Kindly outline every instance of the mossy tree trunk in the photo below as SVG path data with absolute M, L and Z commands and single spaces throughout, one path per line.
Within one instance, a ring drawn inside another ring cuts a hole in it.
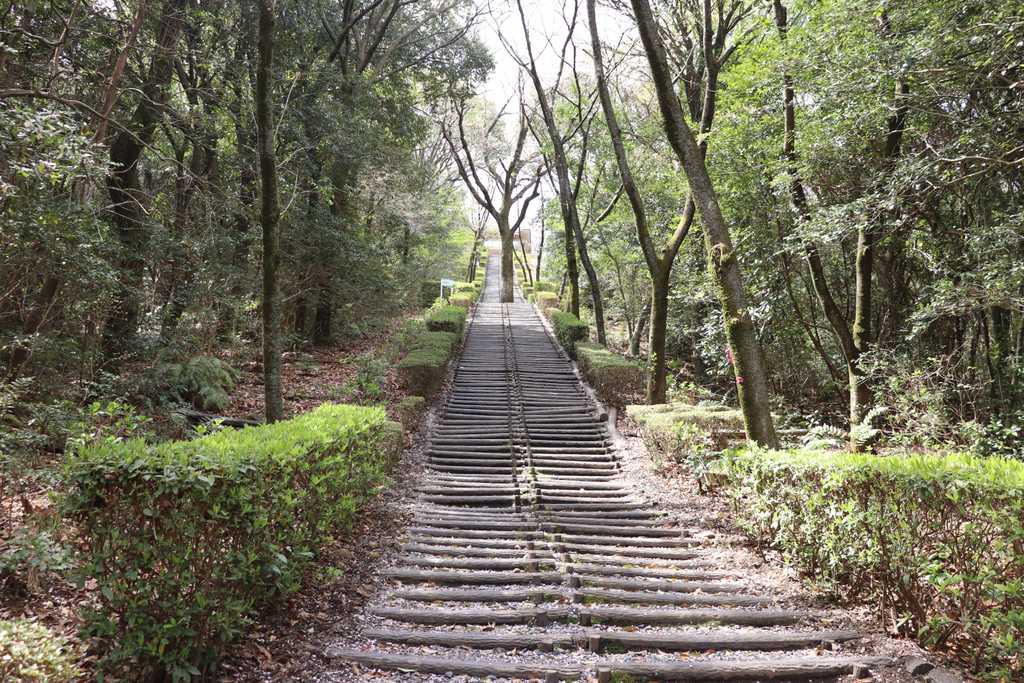
M 708 173 L 703 153 L 690 129 L 678 98 L 662 40 L 648 0 L 631 0 L 641 39 L 650 67 L 667 138 L 686 174 L 692 197 L 701 216 L 709 270 L 716 285 L 725 324 L 725 331 L 735 375 L 739 402 L 743 415 L 748 438 L 767 447 L 778 447 L 778 441 L 770 409 L 770 396 L 764 360 L 754 327 L 738 261 L 732 245 L 730 234 Z M 710 31 L 704 30 L 704 58 L 713 57 Z M 710 0 L 704 0 L 704 23 L 709 26 L 712 9 Z M 714 105 L 705 101 L 705 109 Z
M 596 0 L 586 0 L 598 93 L 615 156 L 623 188 L 632 209 L 638 239 L 641 245 L 652 284 L 650 307 L 649 366 L 646 396 L 647 404 L 665 403 L 667 399 L 667 370 L 666 343 L 671 272 L 674 261 L 692 224 L 695 210 L 693 200 L 687 201 L 683 217 L 659 254 L 650 230 L 646 208 L 632 173 L 606 76 L 596 17 Z M 635 347 L 639 350 L 639 335 L 636 335 Z
M 859 226 L 854 267 L 854 319 L 851 325 L 836 300 L 829 285 L 818 245 L 805 239 L 803 246 L 813 291 L 843 354 L 847 370 L 851 435 L 850 446 L 853 451 L 864 448 L 852 434 L 854 427 L 861 422 L 869 411 L 872 398 L 869 380 L 862 365 L 862 358 L 872 341 L 871 321 L 873 314 L 872 285 L 875 252 L 880 235 L 879 225 L 870 222 Z M 789 194 L 799 220 L 808 221 L 811 213 L 796 150 L 796 100 L 793 79 L 789 71 L 783 71 L 783 114 L 784 122 L 783 155 L 790 179 Z M 888 121 L 883 156 L 890 167 L 899 156 L 907 112 L 904 100 L 907 93 L 906 83 L 897 83 L 894 98 L 894 112 Z M 784 46 L 788 30 L 788 12 L 781 0 L 772 0 L 777 32 Z

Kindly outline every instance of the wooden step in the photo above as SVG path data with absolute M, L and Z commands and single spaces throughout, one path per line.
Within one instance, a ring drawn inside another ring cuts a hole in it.
M 578 681 L 584 672 L 584 667 L 554 664 L 547 662 L 519 662 L 416 655 L 403 655 L 346 648 L 329 648 L 324 654 L 331 659 L 342 659 L 361 664 L 370 668 L 394 671 L 414 671 L 433 674 L 474 676 L 482 678 L 497 677 L 517 679 L 538 679 L 544 681 Z

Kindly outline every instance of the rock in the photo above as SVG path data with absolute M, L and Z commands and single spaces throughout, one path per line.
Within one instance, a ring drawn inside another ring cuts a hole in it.
M 861 665 L 857 665 L 852 668 L 852 674 L 855 680 L 864 680 L 873 678 L 871 671 L 865 666 Z
M 926 680 L 932 683 L 964 683 L 964 678 L 960 675 L 948 669 L 942 668 L 934 668 L 926 675 Z
M 902 664 L 905 670 L 909 673 L 916 676 L 923 676 L 934 669 L 934 665 L 920 657 L 909 656 L 902 659 Z

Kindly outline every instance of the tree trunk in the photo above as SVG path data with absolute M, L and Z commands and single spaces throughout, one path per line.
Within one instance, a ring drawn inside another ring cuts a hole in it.
M 517 230 L 517 235 L 521 253 L 522 253 L 523 273 L 524 284 L 528 285 L 532 285 L 534 281 L 529 267 L 528 256 L 522 237 L 522 232 Z
M 474 236 L 474 240 L 466 272 L 467 274 L 466 280 L 469 282 L 473 282 L 475 278 L 480 245 L 480 241 L 478 237 Z
M 651 304 L 648 300 L 642 308 L 641 313 L 637 320 L 636 325 L 631 336 L 629 346 L 629 354 L 634 357 L 639 357 L 641 352 L 641 342 L 651 314 Z
M 333 319 L 333 291 L 330 273 L 321 274 L 318 290 L 317 301 L 314 320 L 313 343 L 319 345 L 327 345 L 332 341 Z
M 649 371 L 646 398 L 646 403 L 651 405 L 665 403 L 667 391 L 667 379 L 666 338 L 668 316 L 669 272 L 668 268 L 663 268 L 652 278 L 651 319 L 649 346 Z
M 586 273 L 591 290 L 591 295 L 598 343 L 604 347 L 607 343 L 605 329 L 604 311 L 600 283 L 597 273 L 590 259 L 582 229 L 577 221 L 574 225 L 574 231 L 580 259 Z
M 122 251 L 118 261 L 118 285 L 112 310 L 103 332 L 104 350 L 109 357 L 125 351 L 137 334 L 142 312 L 142 298 L 148 242 L 147 219 L 142 209 L 143 195 L 140 181 L 139 164 L 143 150 L 151 143 L 162 115 L 162 106 L 167 97 L 179 40 L 183 30 L 187 0 L 165 0 L 157 30 L 156 44 L 146 81 L 143 85 L 139 103 L 129 124 L 119 131 L 112 141 L 110 152 L 112 170 L 107 179 L 107 189 L 111 200 L 114 229 Z
M 692 196 L 701 214 L 709 271 L 717 285 L 736 381 L 738 397 L 748 438 L 764 446 L 777 447 L 778 441 L 771 413 L 769 386 L 761 349 L 750 314 L 750 308 L 728 228 L 719 206 L 717 194 L 711 182 L 701 150 L 690 129 L 675 91 L 664 48 L 648 0 L 631 0 L 639 31 L 650 66 L 667 137 L 686 174 Z M 710 11 L 710 0 L 705 0 L 705 13 Z
M 513 235 L 508 225 L 506 220 L 504 225 L 499 223 L 499 231 L 501 242 L 501 278 L 500 303 L 514 303 L 514 290 L 513 286 L 514 276 L 514 266 L 513 262 L 514 250 Z
M 579 273 L 576 259 L 575 240 L 570 226 L 566 223 L 564 226 L 564 239 L 566 262 L 566 270 L 565 285 L 563 285 L 563 292 L 568 285 L 569 295 L 568 306 L 567 310 L 578 317 L 580 313 L 579 296 Z
M 543 250 L 545 240 L 546 228 L 543 216 L 543 201 L 542 199 L 541 210 L 541 221 L 539 241 L 536 252 L 537 254 L 535 266 L 535 270 L 534 281 L 537 282 L 541 281 L 541 273 Z
M 278 286 L 279 246 L 278 225 L 280 216 L 272 105 L 272 75 L 274 42 L 275 0 L 260 0 L 258 32 L 258 59 L 256 83 L 256 117 L 261 188 L 261 216 L 263 248 L 263 280 L 262 303 L 263 325 L 263 357 L 265 393 L 265 416 L 268 423 L 278 421 L 284 417 L 281 381 L 281 317 Z

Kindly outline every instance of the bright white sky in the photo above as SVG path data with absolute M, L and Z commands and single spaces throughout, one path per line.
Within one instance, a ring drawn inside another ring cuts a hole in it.
M 523 31 L 515 0 L 479 0 L 480 6 L 490 12 L 483 17 L 479 30 L 480 37 L 490 51 L 495 63 L 495 69 L 479 94 L 490 101 L 496 111 L 512 98 L 514 112 L 521 69 L 510 54 L 502 38 L 525 59 L 526 53 Z M 567 22 L 572 15 L 574 0 L 522 0 L 541 79 L 545 86 L 552 85 L 557 75 L 561 48 L 568 32 Z M 576 47 L 577 69 L 585 73 L 592 73 L 591 42 L 586 10 L 586 0 L 579 0 L 579 10 L 573 38 Z M 624 32 L 632 32 L 632 19 L 599 6 L 597 12 L 600 34 L 605 45 L 621 45 Z M 531 206 L 524 227 L 539 226 L 538 213 L 541 202 L 535 201 Z M 535 98 L 532 83 L 527 78 L 524 82 L 525 96 L 531 100 Z M 549 183 L 545 183 L 542 198 L 547 199 L 555 193 Z M 476 206 L 467 191 L 466 200 L 471 212 L 475 213 Z M 515 132 L 512 125 L 505 128 L 511 134 Z
M 480 28 L 480 36 L 494 57 L 495 69 L 481 94 L 499 107 L 515 94 L 520 68 L 509 54 L 498 33 L 524 57 L 526 53 L 522 28 L 515 0 L 480 0 L 481 6 L 490 9 L 490 16 L 485 17 Z M 566 24 L 572 15 L 574 0 L 522 0 L 542 81 L 547 85 L 553 82 L 558 69 L 559 53 L 568 32 Z M 630 19 L 599 5 L 597 9 L 599 28 L 604 44 L 618 45 L 624 32 L 630 30 Z M 580 71 L 592 73 L 590 38 L 586 17 L 586 0 L 579 0 L 578 24 L 574 32 L 574 41 L 577 48 L 577 65 Z M 531 86 L 526 94 L 533 94 Z

